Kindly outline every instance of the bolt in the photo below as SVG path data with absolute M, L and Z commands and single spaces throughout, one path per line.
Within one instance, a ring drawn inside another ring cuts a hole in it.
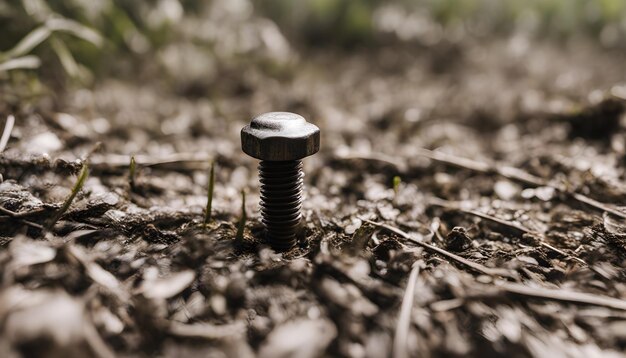
M 318 127 L 308 122 L 300 115 L 287 112 L 270 112 L 258 116 L 252 119 L 251 123 L 243 128 L 241 132 L 242 149 L 246 154 L 261 160 L 259 167 L 261 202 L 260 201 L 262 219 L 269 244 L 276 250 L 287 250 L 295 245 L 297 232 L 300 226 L 301 218 L 301 207 L 303 200 L 303 185 L 302 158 L 315 154 L 320 148 L 320 131 Z

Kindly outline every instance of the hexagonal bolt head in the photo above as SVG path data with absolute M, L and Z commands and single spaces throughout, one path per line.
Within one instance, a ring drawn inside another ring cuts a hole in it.
M 241 132 L 242 150 L 247 154 L 258 159 L 268 161 L 281 161 L 298 160 L 316 153 L 320 147 L 320 131 L 318 127 L 308 122 L 300 115 L 288 112 L 269 112 L 253 118 L 250 124 L 244 127 Z

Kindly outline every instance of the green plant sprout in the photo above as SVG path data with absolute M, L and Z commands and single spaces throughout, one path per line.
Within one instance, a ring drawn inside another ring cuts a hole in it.
M 57 212 L 51 219 L 46 227 L 47 230 L 50 230 L 57 222 L 66 212 L 70 207 L 77 194 L 81 190 L 89 175 L 89 168 L 88 163 L 86 160 L 83 165 L 79 174 L 78 179 L 73 188 L 70 194 L 66 199 L 62 206 Z
M 129 167 L 129 183 L 131 191 L 135 191 L 136 185 L 136 180 L 135 182 L 136 174 L 136 161 L 134 156 L 131 156 Z
M 204 222 L 204 227 L 206 227 L 211 220 L 212 216 L 212 204 L 214 188 L 215 176 L 215 161 L 212 161 L 209 172 L 208 182 L 207 189 L 207 202 L 205 211 Z
M 398 195 L 399 189 L 401 182 L 401 178 L 398 176 L 394 176 L 393 179 L 393 190 L 396 196 Z

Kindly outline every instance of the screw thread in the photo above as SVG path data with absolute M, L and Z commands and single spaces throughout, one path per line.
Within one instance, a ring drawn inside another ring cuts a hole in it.
M 296 242 L 296 234 L 300 225 L 301 217 L 301 209 L 303 198 L 303 176 L 301 159 L 292 161 L 261 161 L 259 165 L 259 174 L 261 186 L 260 190 L 261 196 L 261 209 L 262 221 L 266 229 L 269 244 L 276 250 L 285 250 L 294 246 Z

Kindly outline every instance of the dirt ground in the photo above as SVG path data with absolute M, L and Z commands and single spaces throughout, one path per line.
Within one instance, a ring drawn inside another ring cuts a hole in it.
M 217 63 L 196 69 L 174 55 L 175 81 L 165 81 L 153 68 L 142 68 L 134 81 L 110 78 L 92 88 L 60 92 L 14 109 L 0 105 L 3 122 L 12 112 L 16 120 L 7 146 L 0 156 L 0 273 L 0 357 L 34 356 L 301 357 L 329 356 L 374 357 L 486 356 L 597 357 L 622 356 L 626 345 L 626 213 L 619 208 L 626 198 L 625 174 L 626 150 L 624 111 L 626 100 L 626 52 L 604 50 L 588 39 L 563 42 L 515 37 L 488 40 L 442 41 L 432 46 L 396 45 L 345 52 L 285 49 L 291 53 L 279 68 L 267 63 Z M 239 130 L 256 114 L 276 110 L 297 112 L 321 128 L 321 152 L 305 160 L 305 228 L 298 247 L 286 253 L 275 253 L 264 244 L 259 216 L 257 162 L 240 151 Z M 203 227 L 210 161 L 217 163 L 211 223 Z M 68 209 L 56 218 L 87 162 L 90 175 Z M 247 191 L 244 240 L 236 240 L 237 225 L 242 215 L 241 189 Z M 137 168 L 129 169 L 132 154 Z

